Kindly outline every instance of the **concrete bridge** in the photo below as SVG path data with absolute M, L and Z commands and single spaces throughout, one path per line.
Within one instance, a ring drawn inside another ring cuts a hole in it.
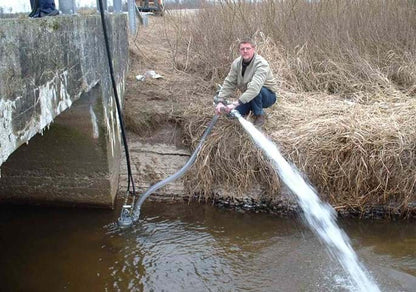
M 0 165 L 1 169 L 0 188 L 0 201 L 24 202 L 59 205 L 72 205 L 113 206 L 118 183 L 121 147 L 120 128 L 110 78 L 100 17 L 98 14 L 87 16 L 72 15 L 34 19 L 0 19 Z M 128 63 L 128 45 L 127 18 L 125 14 L 106 14 L 107 25 L 118 93 L 122 98 L 125 85 Z

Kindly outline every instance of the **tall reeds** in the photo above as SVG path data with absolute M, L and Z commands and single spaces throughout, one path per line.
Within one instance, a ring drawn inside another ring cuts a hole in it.
M 187 41 L 183 44 L 192 55 L 192 62 L 187 66 L 187 70 L 195 70 L 216 81 L 222 80 L 228 69 L 228 65 L 237 54 L 236 44 L 242 37 L 255 37 L 258 42 L 258 52 L 267 58 L 279 76 L 285 89 L 293 91 L 319 91 L 367 100 L 373 96 L 383 93 L 394 94 L 396 90 L 411 95 L 416 95 L 416 2 L 407 0 L 386 1 L 382 0 L 327 0 L 315 1 L 293 0 L 268 0 L 256 2 L 236 1 L 225 0 L 212 4 L 206 3 L 196 16 L 190 19 L 186 27 Z

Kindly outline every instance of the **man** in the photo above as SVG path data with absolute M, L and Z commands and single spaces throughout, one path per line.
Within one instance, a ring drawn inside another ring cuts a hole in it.
M 37 18 L 48 16 L 54 16 L 59 15 L 59 11 L 56 9 L 55 5 L 54 0 L 30 0 L 31 4 L 32 12 L 28 15 L 30 16 L 28 17 Z
M 255 44 L 251 39 L 246 39 L 239 42 L 239 49 L 240 57 L 234 60 L 232 64 L 229 72 L 218 95 L 219 99 L 226 99 L 233 94 L 237 87 L 242 93 L 238 101 L 226 106 L 220 102 L 216 108 L 216 113 L 219 114 L 224 110 L 228 113 L 235 108 L 242 116 L 246 116 L 252 111 L 254 115 L 254 125 L 260 127 L 265 123 L 265 117 L 264 108 L 268 108 L 276 102 L 277 84 L 267 61 L 255 52 Z

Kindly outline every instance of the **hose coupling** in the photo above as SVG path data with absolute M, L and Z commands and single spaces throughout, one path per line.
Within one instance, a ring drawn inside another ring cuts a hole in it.
M 233 109 L 232 111 L 231 109 L 230 115 L 238 119 L 239 117 L 240 119 L 241 115 L 238 110 Z

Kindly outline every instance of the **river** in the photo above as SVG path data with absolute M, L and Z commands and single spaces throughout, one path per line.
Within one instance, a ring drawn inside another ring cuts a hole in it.
M 309 230 L 301 217 L 283 218 L 274 215 L 221 209 L 210 205 L 195 203 L 190 204 L 146 202 L 143 207 L 140 223 L 127 230 L 119 230 L 115 223 L 119 214 L 119 207 L 115 210 L 53 208 L 0 205 L 0 246 L 1 250 L 0 291 L 354 291 L 351 281 L 336 260 L 331 257 L 324 244 Z M 350 237 L 353 247 L 360 259 L 382 291 L 416 291 L 416 227 L 414 222 L 397 222 L 343 219 L 337 222 Z

